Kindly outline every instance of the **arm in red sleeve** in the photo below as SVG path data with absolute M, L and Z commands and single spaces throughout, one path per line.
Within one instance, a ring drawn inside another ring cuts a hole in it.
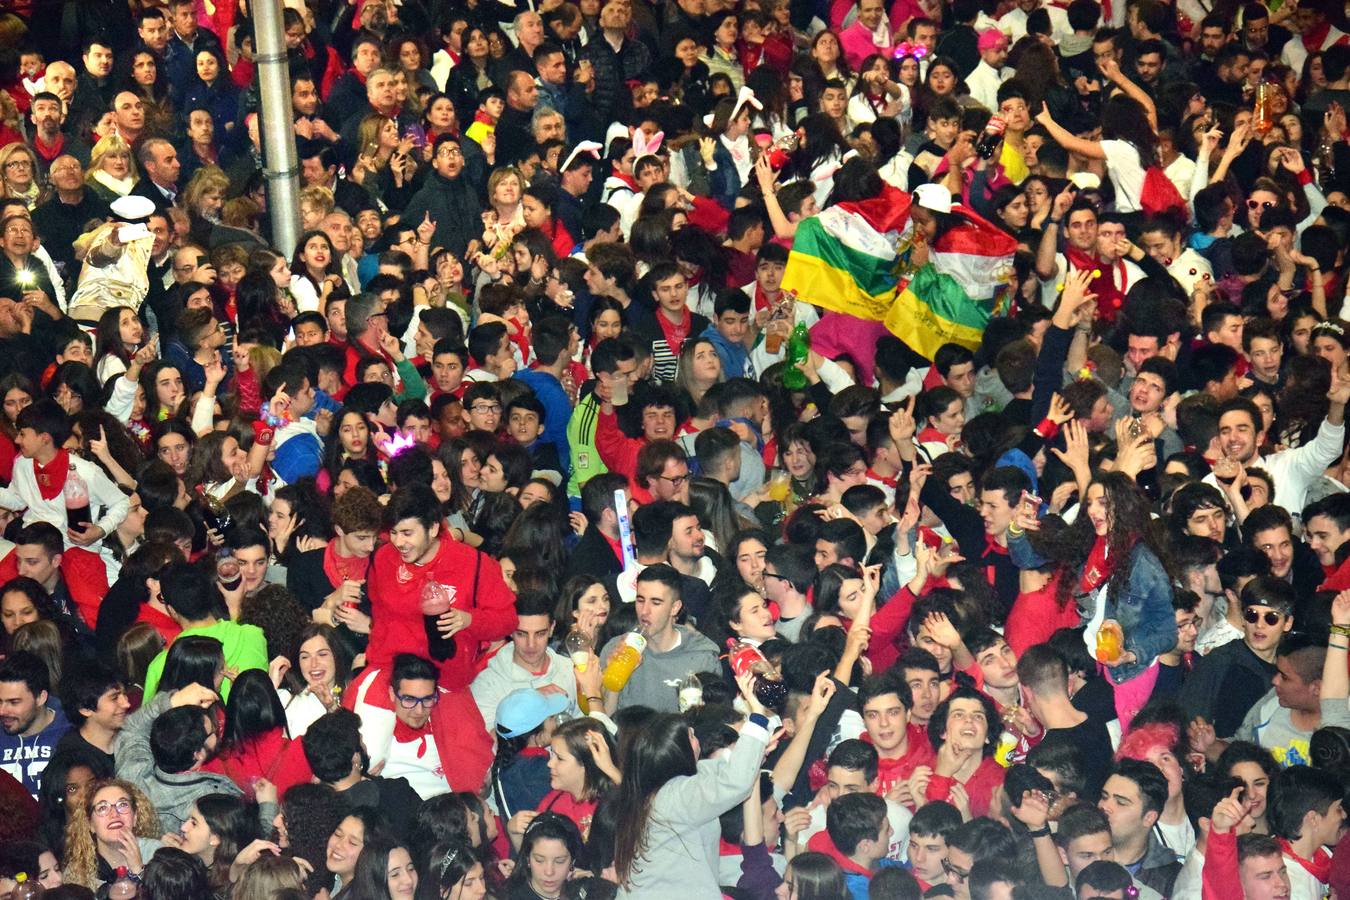
M 882 671 L 890 667 L 898 656 L 893 643 L 903 630 L 916 599 L 914 595 L 907 586 L 902 586 L 884 605 L 873 614 L 870 624 L 872 633 L 867 652 L 867 656 L 872 663 L 874 671 Z
M 606 413 L 601 410 L 598 415 L 595 440 L 596 448 L 602 460 L 609 470 L 623 475 L 631 480 L 635 477 L 637 456 L 645 441 L 628 437 L 619 430 L 616 413 L 612 412 Z
M 925 793 L 926 799 L 930 801 L 947 801 L 952 786 L 956 780 L 949 776 L 944 776 L 934 773 L 929 780 Z
M 1235 832 L 1220 834 L 1212 832 L 1208 836 L 1202 871 L 1202 900 L 1232 900 L 1243 896 L 1238 865 L 1237 840 Z

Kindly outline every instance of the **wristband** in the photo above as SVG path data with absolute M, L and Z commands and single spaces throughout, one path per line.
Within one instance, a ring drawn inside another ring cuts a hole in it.
M 1313 178 L 1310 172 L 1306 168 L 1296 173 L 1295 172 L 1297 182 L 1301 186 L 1306 186 L 1313 183 Z
M 1021 536 L 1025 533 L 1024 530 L 1018 527 L 1014 524 L 1009 524 L 1007 531 L 1010 536 Z
M 1050 836 L 1051 832 L 1048 825 L 1036 830 L 1028 830 L 1028 836 L 1033 839 Z
M 1040 422 L 1033 430 L 1045 440 L 1051 440 L 1058 434 L 1059 426 L 1054 421 L 1047 417 Z
M 1062 224 L 1062 219 L 1048 218 L 1048 224 L 1054 225 L 1058 227 Z
M 1328 646 L 1332 648 L 1350 651 L 1350 644 L 1341 644 L 1333 643 L 1329 642 Z
M 1329 629 L 1331 633 L 1339 636 L 1350 637 L 1350 626 L 1342 625 L 1332 624 Z
M 265 446 L 269 446 L 272 442 L 274 435 L 274 429 L 264 422 L 255 420 L 251 425 L 254 435 L 255 443 Z
M 748 721 L 759 726 L 767 731 L 770 721 L 768 717 L 759 713 L 751 713 L 748 717 Z

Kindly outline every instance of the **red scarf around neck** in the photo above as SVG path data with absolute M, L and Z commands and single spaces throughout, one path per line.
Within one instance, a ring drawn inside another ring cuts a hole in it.
M 341 586 L 347 579 L 364 583 L 370 562 L 369 558 L 341 557 L 336 550 L 337 539 L 329 541 L 324 551 L 323 562 L 323 569 L 329 581 L 335 588 Z
M 672 323 L 662 310 L 658 309 L 655 317 L 672 354 L 677 357 L 680 355 L 683 343 L 689 336 L 692 329 L 692 314 L 686 306 L 682 312 L 681 323 Z
M 1109 322 L 1114 321 L 1123 303 L 1124 298 L 1111 276 L 1111 267 L 1098 258 L 1066 244 L 1064 251 L 1066 259 L 1072 269 L 1092 271 L 1098 273 L 1089 283 L 1089 292 L 1096 294 L 1099 314 Z
M 1105 537 L 1097 537 L 1087 559 L 1084 564 L 1082 575 L 1080 579 L 1080 589 L 1085 593 L 1094 591 L 1109 578 L 1112 568 L 1112 561 L 1108 559 L 1108 553 Z
M 1325 848 L 1319 847 L 1311 860 L 1301 857 L 1286 839 L 1278 839 L 1284 854 L 1298 863 L 1321 884 L 1326 885 L 1330 880 L 1332 856 Z
M 54 458 L 47 464 L 39 464 L 36 459 L 33 460 L 34 474 L 42 500 L 53 500 L 62 493 L 70 468 L 69 453 L 63 449 L 58 451 Z

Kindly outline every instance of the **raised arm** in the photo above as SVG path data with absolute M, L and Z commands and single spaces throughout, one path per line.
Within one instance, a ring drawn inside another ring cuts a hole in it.
M 1068 152 L 1091 159 L 1105 160 L 1106 156 L 1100 142 L 1079 138 L 1054 121 L 1048 109 L 1043 103 L 1040 111 L 1036 116 L 1036 121 L 1043 125 L 1054 140 L 1062 146 Z

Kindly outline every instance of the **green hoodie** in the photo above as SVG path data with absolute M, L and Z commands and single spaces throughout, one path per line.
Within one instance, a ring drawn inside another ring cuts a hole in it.
M 268 667 L 267 645 L 263 631 L 255 625 L 241 625 L 232 621 L 218 621 L 210 626 L 185 629 L 174 640 L 193 635 L 205 636 L 219 640 L 223 644 L 224 665 L 226 669 L 241 672 L 251 669 L 260 669 L 265 671 Z M 152 661 L 146 673 L 143 701 L 148 701 L 154 697 L 158 688 L 169 647 L 165 647 Z M 228 699 L 231 679 L 227 677 L 222 682 L 220 691 L 222 702 Z

